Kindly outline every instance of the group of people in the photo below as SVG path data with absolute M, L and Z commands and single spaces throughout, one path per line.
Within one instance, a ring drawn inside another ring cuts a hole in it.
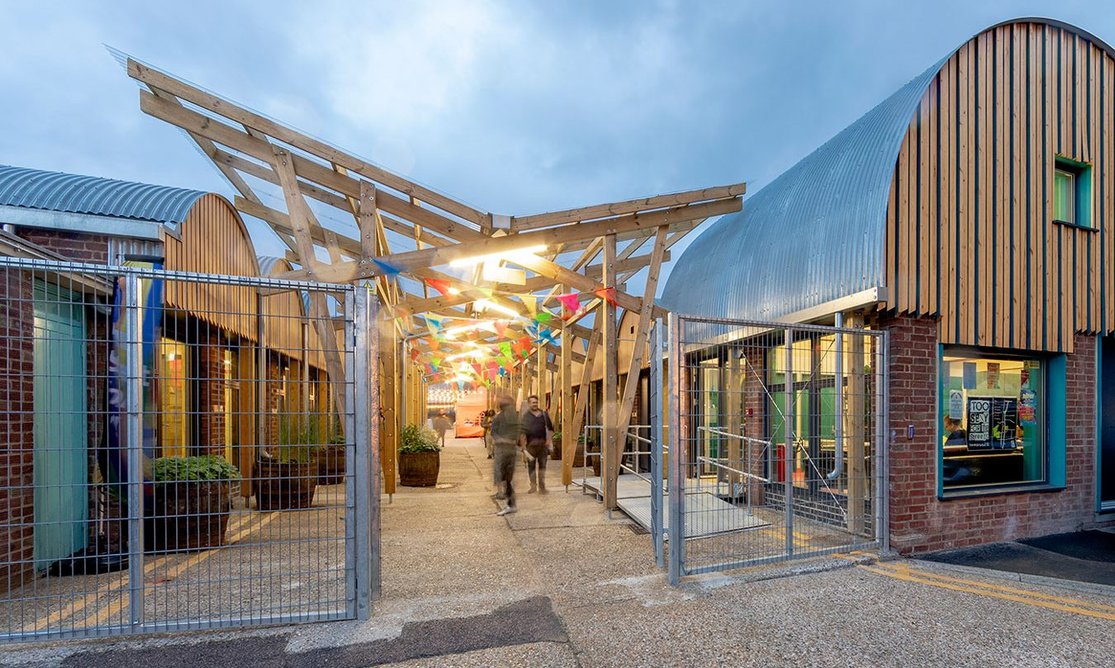
M 484 438 L 489 451 L 489 458 L 493 459 L 493 471 L 497 500 L 506 502 L 496 515 L 506 515 L 517 511 L 512 481 L 517 459 L 525 450 L 530 485 L 528 493 L 546 494 L 545 477 L 546 462 L 552 449 L 553 424 L 548 412 L 541 408 L 537 396 L 528 397 L 528 408 L 520 414 L 511 396 L 503 396 L 498 400 L 499 412 L 487 411 L 480 422 L 485 431 Z

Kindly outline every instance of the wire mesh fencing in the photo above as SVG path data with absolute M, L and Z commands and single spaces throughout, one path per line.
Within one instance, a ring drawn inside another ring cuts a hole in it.
M 884 521 L 885 424 L 885 333 L 858 328 L 794 325 L 671 316 L 667 368 L 671 404 L 667 460 L 669 501 L 665 521 L 670 542 L 671 577 L 876 546 Z
M 0 492 L 0 639 L 7 641 L 352 618 L 367 601 L 358 590 L 357 575 L 367 572 L 368 535 L 358 524 L 356 512 L 372 513 L 367 461 L 369 360 L 369 310 L 368 292 L 353 287 L 161 271 L 150 259 L 113 267 L 0 258 Z

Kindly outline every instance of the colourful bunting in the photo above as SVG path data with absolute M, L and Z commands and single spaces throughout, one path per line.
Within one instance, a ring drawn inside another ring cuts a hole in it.
M 507 329 L 509 325 L 509 322 L 505 320 L 497 320 L 493 322 L 496 333 L 501 337 L 505 336 Z
M 444 296 L 449 294 L 450 288 L 450 284 L 448 280 L 441 279 L 425 278 L 425 283 L 436 290 Z
M 605 300 L 609 304 L 613 306 L 617 306 L 616 295 L 616 291 L 614 287 L 610 287 L 608 288 L 602 288 L 594 291 L 595 295 Z
M 382 271 L 384 275 L 391 277 L 399 275 L 401 273 L 401 269 L 394 267 L 394 266 L 380 260 L 372 258 L 372 262 Z
M 548 324 L 552 320 L 553 316 L 552 314 L 544 310 L 537 312 L 534 317 L 535 321 L 541 324 Z
M 557 298 L 567 312 L 572 313 L 576 312 L 580 306 L 580 293 L 570 293 L 568 294 L 564 294 L 556 295 Z

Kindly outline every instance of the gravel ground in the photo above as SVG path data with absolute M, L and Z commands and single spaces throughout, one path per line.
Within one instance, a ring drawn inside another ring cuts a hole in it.
M 748 666 L 1110 666 L 1115 655 L 1115 598 L 1108 587 L 1081 592 L 1040 583 L 1015 582 L 920 562 L 880 561 L 868 553 L 688 578 L 681 587 L 670 587 L 654 565 L 649 536 L 636 534 L 621 516 L 609 520 L 592 497 L 553 486 L 547 496 L 519 494 L 520 513 L 497 518 L 489 467 L 478 441 L 453 443 L 442 455 L 441 488 L 403 489 L 383 506 L 383 594 L 369 623 L 343 622 L 270 629 L 11 647 L 0 655 L 0 665 L 73 666 L 223 666 L 660 666 L 717 665 Z M 516 488 L 526 491 L 525 471 L 520 465 Z

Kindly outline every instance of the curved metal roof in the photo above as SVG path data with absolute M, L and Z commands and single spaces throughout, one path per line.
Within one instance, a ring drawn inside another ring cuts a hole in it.
M 112 217 L 172 224 L 181 224 L 196 201 L 207 193 L 201 191 L 46 171 L 0 165 L 0 205 Z
M 919 103 L 933 79 L 957 48 L 745 201 L 741 212 L 721 218 L 697 237 L 673 266 L 660 302 L 666 308 L 682 314 L 762 320 L 773 320 L 868 290 L 885 286 L 885 225 L 889 190 L 901 144 Z M 1050 19 L 1028 18 L 1003 22 L 987 30 L 1012 23 L 1041 22 L 1072 30 L 1110 51 L 1105 43 L 1084 31 Z
M 291 267 L 288 261 L 284 258 L 273 256 L 264 256 L 262 255 L 257 257 L 261 277 L 271 277 L 280 263 L 285 264 L 282 268 L 285 271 L 289 271 Z

